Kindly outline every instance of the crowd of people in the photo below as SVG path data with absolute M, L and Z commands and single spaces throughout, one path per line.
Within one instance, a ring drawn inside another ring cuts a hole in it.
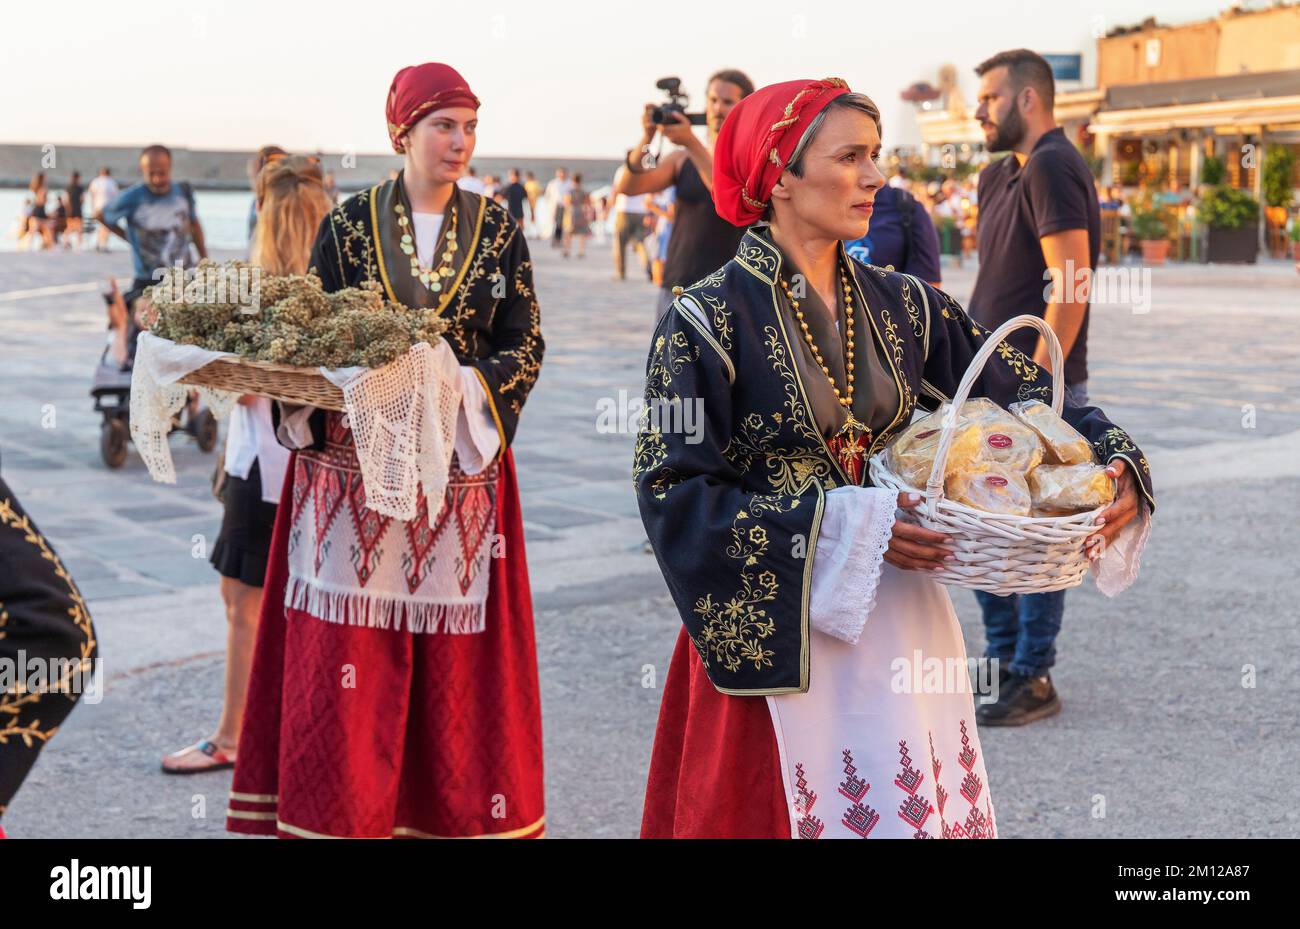
M 622 279 L 630 246 L 657 289 L 646 379 L 646 406 L 691 396 L 706 406 L 704 442 L 645 422 L 635 444 L 634 483 L 647 538 L 683 619 L 666 682 L 646 789 L 643 836 L 996 837 L 996 823 L 976 725 L 1024 726 L 1062 709 L 1051 678 L 1066 594 L 980 595 L 989 659 L 1000 667 L 994 699 L 975 708 L 971 692 L 891 692 L 892 656 L 918 653 L 966 664 L 962 634 L 946 591 L 927 576 L 955 557 L 945 536 L 897 517 L 921 498 L 868 485 L 864 462 L 912 420 L 950 397 L 993 330 L 1019 312 L 1040 315 L 1062 343 L 1065 418 L 1091 442 L 1118 491 L 1086 545 L 1115 592 L 1132 582 L 1154 507 L 1147 461 L 1130 437 L 1087 400 L 1088 305 L 1042 291 L 1047 268 L 1097 265 L 1100 205 L 1086 164 L 1053 121 L 1053 73 L 1040 55 L 1015 49 L 980 64 L 979 119 L 991 151 L 1008 153 L 970 184 L 885 182 L 879 108 L 840 79 L 786 81 L 758 88 L 741 70 L 721 69 L 708 79 L 701 139 L 687 116 L 647 104 L 639 135 L 607 191 L 560 167 L 544 188 L 530 172 L 479 178 L 471 165 L 480 104 L 465 78 L 444 63 L 403 68 L 393 79 L 384 116 L 403 170 L 338 205 L 318 159 L 266 145 L 251 161 L 250 257 L 274 273 L 317 272 L 327 292 L 378 281 L 395 303 L 444 312 L 450 327 L 441 343 L 461 397 L 446 495 L 399 518 L 369 509 L 351 425 L 343 414 L 243 396 L 229 431 L 219 480 L 225 516 L 212 554 L 229 627 L 225 697 L 214 729 L 161 761 L 172 775 L 235 768 L 226 825 L 231 831 L 279 836 L 536 837 L 546 833 L 537 661 L 512 440 L 545 351 L 526 234 L 579 261 L 596 229 L 607 235 Z M 91 205 L 96 222 L 131 245 L 135 280 L 125 299 L 135 321 L 154 268 L 194 264 L 207 250 L 190 185 L 173 179 L 170 150 L 151 144 L 140 155 L 141 182 Z M 975 391 L 1000 403 L 1051 396 L 1047 342 L 1028 329 L 1000 344 Z M 980 270 L 967 308 L 942 291 L 937 224 L 975 217 Z M 42 238 L 49 192 L 33 181 L 33 211 Z M 355 669 L 358 684 L 339 687 L 339 662 Z M 3 746 L 31 763 L 40 747 Z M 1 784 L 0 814 L 21 777 Z M 33 630 L 60 621 L 36 615 Z

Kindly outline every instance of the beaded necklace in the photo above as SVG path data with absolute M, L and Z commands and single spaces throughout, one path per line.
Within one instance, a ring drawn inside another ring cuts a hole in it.
M 854 484 L 860 484 L 871 439 L 871 430 L 857 419 L 852 410 L 855 382 L 853 353 L 854 349 L 854 325 L 852 291 L 847 273 L 841 264 L 839 271 L 844 296 L 846 321 L 844 352 L 846 378 L 845 389 L 841 391 L 815 342 L 799 300 L 795 298 L 788 282 L 782 277 L 780 283 L 792 307 L 804 339 L 828 381 L 837 400 L 846 413 L 846 420 L 836 434 L 827 440 L 827 446 L 835 456 L 845 473 Z

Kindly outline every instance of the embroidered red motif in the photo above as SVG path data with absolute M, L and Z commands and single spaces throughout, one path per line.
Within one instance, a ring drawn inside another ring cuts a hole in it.
M 350 481 L 349 508 L 358 541 L 351 554 L 352 563 L 360 586 L 364 588 L 374 571 L 380 543 L 393 519 L 366 508 L 366 495 L 361 474 L 352 474 Z
M 808 784 L 802 764 L 796 763 L 795 770 L 795 777 L 796 793 L 794 801 L 795 810 L 800 814 L 797 822 L 796 831 L 797 837 L 801 839 L 819 839 L 824 829 L 824 822 L 811 813 L 817 798 L 816 793 L 808 789 Z
M 934 806 L 923 795 L 917 794 L 925 776 L 913 765 L 907 749 L 906 740 L 899 740 L 900 762 L 900 774 L 895 779 L 894 784 L 908 794 L 897 811 L 900 818 L 915 830 L 913 837 L 919 839 L 931 837 L 923 828 L 928 817 L 935 812 Z
M 318 573 L 328 547 L 326 542 L 328 530 L 340 510 L 345 497 L 342 474 L 335 468 L 322 469 L 318 476 L 316 492 L 314 498 L 315 546 L 315 568 Z
M 867 838 L 872 830 L 879 821 L 880 815 L 874 808 L 862 802 L 870 788 L 870 784 L 857 776 L 851 753 L 847 748 L 842 751 L 844 764 L 845 778 L 839 786 L 839 792 L 847 798 L 854 801 L 845 813 L 841 821 L 844 826 L 863 838 Z

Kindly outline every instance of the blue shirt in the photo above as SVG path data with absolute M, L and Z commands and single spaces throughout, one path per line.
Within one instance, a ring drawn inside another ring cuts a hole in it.
M 156 194 L 140 181 L 124 191 L 103 209 L 104 219 L 111 225 L 125 219 L 128 242 L 132 249 L 136 279 L 152 281 L 155 270 L 170 266 L 179 260 L 183 267 L 192 267 L 194 263 L 191 246 L 191 224 L 196 216 L 192 192 L 187 185 L 173 182 L 165 194 Z
M 859 261 L 880 267 L 893 266 L 895 270 L 916 276 L 919 280 L 936 283 L 941 280 L 938 236 L 925 208 L 913 198 L 909 198 L 912 210 L 912 224 L 909 238 L 905 233 L 899 207 L 901 198 L 899 189 L 886 186 L 877 191 L 868 234 L 862 238 L 844 243 L 848 254 Z

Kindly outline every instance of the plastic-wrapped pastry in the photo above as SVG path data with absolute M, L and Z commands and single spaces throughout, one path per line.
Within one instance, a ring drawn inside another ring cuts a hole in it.
M 924 489 L 931 473 L 942 432 L 943 418 L 950 406 L 946 403 L 939 410 L 912 423 L 890 446 L 890 466 L 909 486 Z M 945 470 L 945 477 L 970 466 L 979 451 L 979 437 L 976 432 L 961 427 L 967 425 L 962 417 L 958 417 L 958 429 L 951 444 Z
M 1037 400 L 1029 400 L 1012 404 L 1008 407 L 1012 413 L 1039 436 L 1046 450 L 1046 461 L 1051 464 L 1072 465 L 1090 463 L 1094 461 L 1092 446 L 1077 430 L 1055 413 L 1049 405 Z
M 946 490 L 947 497 L 955 502 L 989 512 L 1002 514 L 1028 516 L 1031 510 L 1031 495 L 1024 476 L 1010 469 L 993 466 L 984 470 L 970 469 L 950 476 L 947 481 Z
M 1115 490 L 1114 482 L 1102 465 L 1088 463 L 1071 465 L 1041 465 L 1029 473 L 1028 480 L 1034 515 L 1051 516 L 1082 512 L 1110 504 L 1114 500 Z
M 1023 474 L 1036 466 L 1043 460 L 1044 449 L 1037 433 L 991 400 L 977 397 L 962 404 L 961 417 L 970 424 L 966 428 L 977 432 L 976 446 L 978 450 L 977 460 L 996 465 Z

